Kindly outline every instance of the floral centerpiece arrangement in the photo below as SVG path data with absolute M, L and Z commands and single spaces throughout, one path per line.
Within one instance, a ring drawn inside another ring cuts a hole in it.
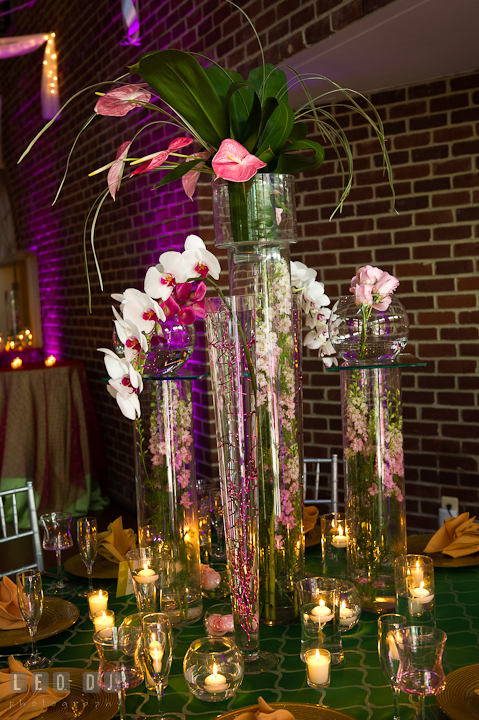
M 396 278 L 376 267 L 366 266 L 359 269 L 350 284 L 351 298 L 343 298 L 333 307 L 329 325 L 332 347 L 348 361 L 341 372 L 342 386 L 343 436 L 346 485 L 346 510 L 351 540 L 349 552 L 351 578 L 358 584 L 365 607 L 380 609 L 394 596 L 394 559 L 405 551 L 405 528 L 404 473 L 400 371 L 390 363 L 407 341 L 407 327 L 403 307 L 392 294 L 400 283 Z

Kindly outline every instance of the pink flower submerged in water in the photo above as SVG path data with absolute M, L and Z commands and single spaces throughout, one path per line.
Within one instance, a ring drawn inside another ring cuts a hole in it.
M 209 635 L 218 636 L 222 636 L 228 633 L 234 633 L 234 622 L 232 614 L 222 615 L 218 613 L 214 613 L 206 618 L 205 625 L 206 625 L 206 629 Z
M 220 574 L 208 565 L 200 564 L 201 576 L 201 584 L 202 588 L 206 591 L 210 591 L 216 589 L 221 583 L 221 578 Z

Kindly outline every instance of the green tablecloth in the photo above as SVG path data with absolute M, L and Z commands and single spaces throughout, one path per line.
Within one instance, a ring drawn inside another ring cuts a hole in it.
M 343 634 L 345 661 L 342 666 L 332 669 L 330 687 L 320 693 L 307 686 L 305 666 L 299 658 L 300 642 L 300 624 L 261 628 L 261 646 L 280 655 L 279 666 L 272 672 L 257 676 L 246 676 L 235 698 L 219 703 L 208 703 L 197 700 L 188 691 L 182 672 L 183 658 L 192 640 L 205 634 L 202 621 L 174 632 L 175 639 L 174 656 L 168 687 L 165 692 L 165 711 L 181 720 L 193 717 L 210 720 L 229 710 L 253 704 L 260 694 L 269 702 L 296 702 L 320 704 L 343 711 L 357 720 L 390 720 L 392 716 L 392 694 L 379 665 L 377 649 L 377 616 L 363 612 L 359 625 L 350 632 Z M 479 569 L 475 567 L 453 569 L 436 569 L 437 626 L 448 634 L 444 660 L 445 673 L 479 661 L 479 605 L 478 601 Z M 42 653 L 52 658 L 55 666 L 67 666 L 97 669 L 97 660 L 92 638 L 92 624 L 88 618 L 86 601 L 74 596 L 69 599 L 80 607 L 81 615 L 76 625 L 60 634 L 39 643 Z M 143 686 L 127 692 L 127 712 L 131 718 L 157 716 L 157 698 Z M 114 599 L 114 585 L 100 582 L 94 583 L 110 590 L 109 607 L 116 611 L 117 621 L 137 611 L 134 596 Z M 307 550 L 307 567 L 309 572 L 320 573 L 320 550 L 316 547 Z M 401 694 L 401 720 L 412 720 L 414 716 L 412 701 L 405 694 Z M 434 698 L 427 698 L 427 707 L 431 710 L 436 704 Z M 437 708 L 433 718 L 446 718 Z M 2 658 L 1 666 L 7 662 Z

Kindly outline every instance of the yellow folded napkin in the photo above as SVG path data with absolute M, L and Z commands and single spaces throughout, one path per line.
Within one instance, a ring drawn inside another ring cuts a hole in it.
M 32 686 L 32 674 L 12 655 L 8 659 L 9 669 L 0 669 L 0 720 L 16 720 L 20 717 L 24 720 L 29 720 L 43 713 L 51 706 L 65 699 L 70 691 L 61 692 L 52 690 L 44 684 L 35 692 L 36 685 Z M 15 680 L 11 677 L 14 672 L 19 674 Z
M 304 506 L 303 510 L 304 520 L 304 532 L 307 533 L 316 525 L 317 519 L 319 512 L 318 508 L 311 506 Z
M 111 562 L 118 564 L 126 559 L 125 555 L 130 550 L 136 548 L 136 535 L 133 529 L 123 529 L 123 523 L 121 516 L 109 524 L 107 531 L 98 534 L 98 553 Z
M 428 553 L 441 552 L 450 556 L 456 558 L 479 552 L 479 532 L 478 525 L 474 523 L 475 517 L 470 518 L 468 512 L 460 514 L 457 518 L 447 518 L 443 526 L 436 532 L 427 545 L 424 552 Z
M 278 709 L 276 710 L 270 707 L 262 697 L 258 697 L 258 708 L 255 712 L 249 711 L 242 713 L 235 718 L 235 720 L 295 720 L 294 716 L 286 709 Z
M 20 629 L 26 627 L 26 623 L 23 621 L 18 604 L 17 585 L 5 575 L 0 582 L 0 630 L 11 630 Z

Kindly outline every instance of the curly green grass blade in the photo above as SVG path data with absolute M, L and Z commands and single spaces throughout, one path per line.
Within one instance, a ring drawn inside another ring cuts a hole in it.
M 51 206 L 55 205 L 55 204 L 60 194 L 66 179 L 68 173 L 70 161 L 77 143 L 82 133 L 94 119 L 96 116 L 95 112 L 85 123 L 77 135 L 72 145 L 68 155 L 63 176 L 60 183 L 53 201 Z
M 92 312 L 91 299 L 91 285 L 89 275 L 86 242 L 88 223 L 91 215 L 96 205 L 100 200 L 102 204 L 109 192 L 107 188 L 96 198 L 86 217 L 83 229 L 83 252 L 88 292 L 88 299 L 89 311 Z M 97 263 L 97 271 L 99 274 L 101 290 L 103 289 L 101 275 L 101 274 Z

